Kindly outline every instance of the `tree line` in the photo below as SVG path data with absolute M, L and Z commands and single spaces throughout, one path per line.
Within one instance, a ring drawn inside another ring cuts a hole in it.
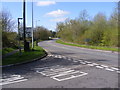
M 61 22 L 57 23 L 57 36 L 61 38 L 61 39 L 65 41 L 70 42 L 81 44 L 85 44 L 87 43 L 89 45 L 103 46 L 107 46 L 118 47 L 120 44 L 118 42 L 118 35 L 119 37 L 118 28 L 118 13 L 116 8 L 108 19 L 107 16 L 103 13 L 99 13 L 94 16 L 93 19 L 90 19 L 90 17 L 87 12 L 86 10 L 81 11 L 79 17 L 78 17 L 74 19 L 68 19 L 64 22 Z
M 18 48 L 18 43 L 19 37 L 17 31 L 18 31 L 17 26 L 18 23 L 15 22 L 15 19 L 14 21 L 11 14 L 9 14 L 11 13 L 5 10 L 1 10 L 3 11 L 0 11 L 0 28 L 1 26 L 0 31 L 1 34 L 2 32 L 2 47 L 5 48 L 10 48 L 8 47 L 13 48 Z M 55 32 L 53 31 L 51 31 L 46 28 L 42 26 L 37 26 L 39 27 L 35 27 L 34 30 L 34 41 L 43 40 L 47 40 L 50 38 L 48 37 L 53 37 L 55 36 Z M 31 42 L 32 40 L 31 36 L 30 38 L 26 38 L 26 40 Z M 24 36 L 20 37 L 21 42 L 23 42 L 23 37 Z M 20 26 L 21 28 L 23 27 L 21 26 Z M 21 30 L 20 32 L 22 32 Z

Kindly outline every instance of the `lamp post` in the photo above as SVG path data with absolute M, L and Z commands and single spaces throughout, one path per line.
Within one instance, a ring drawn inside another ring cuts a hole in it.
M 34 28 L 33 15 L 33 0 L 32 2 L 32 49 L 34 49 L 34 33 L 33 32 Z
M 18 18 L 18 32 L 19 44 L 19 51 L 21 56 L 21 52 L 20 39 L 20 24 L 19 20 L 22 20 L 24 18 Z

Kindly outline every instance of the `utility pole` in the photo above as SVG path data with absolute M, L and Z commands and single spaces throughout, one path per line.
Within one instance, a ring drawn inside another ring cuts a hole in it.
M 23 0 L 23 32 L 24 44 L 24 51 L 26 51 L 26 31 L 25 33 L 26 29 L 26 23 L 25 10 L 25 0 Z
M 33 0 L 32 2 L 32 49 L 34 49 L 34 28 L 33 15 Z

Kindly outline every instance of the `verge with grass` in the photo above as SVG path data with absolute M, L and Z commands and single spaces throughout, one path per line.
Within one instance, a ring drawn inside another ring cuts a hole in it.
M 82 45 L 76 44 L 65 42 L 59 39 L 55 41 L 57 42 L 55 43 L 58 43 L 66 45 L 74 46 L 86 48 L 94 49 L 105 50 L 110 51 L 114 51 L 118 52 L 118 48 L 107 47 L 97 46 L 86 45 Z
M 2 55 L 4 55 L 17 49 L 13 48 L 5 48 L 3 49 L 2 50 Z
M 22 63 L 26 62 L 31 61 L 34 59 L 39 58 L 45 55 L 46 53 L 44 49 L 39 46 L 34 46 L 34 51 L 32 51 L 26 52 L 22 51 L 22 55 L 19 55 L 19 52 L 16 53 L 12 55 L 2 59 L 2 65 L 6 65 L 15 64 Z

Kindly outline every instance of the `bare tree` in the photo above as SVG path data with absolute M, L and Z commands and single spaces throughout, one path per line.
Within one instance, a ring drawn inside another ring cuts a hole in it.
M 0 11 L 0 19 L 2 27 L 2 31 L 7 32 L 12 32 L 13 31 L 15 27 L 15 23 L 14 20 L 13 20 L 11 15 L 10 12 L 6 11 L 7 10 L 4 10 Z

